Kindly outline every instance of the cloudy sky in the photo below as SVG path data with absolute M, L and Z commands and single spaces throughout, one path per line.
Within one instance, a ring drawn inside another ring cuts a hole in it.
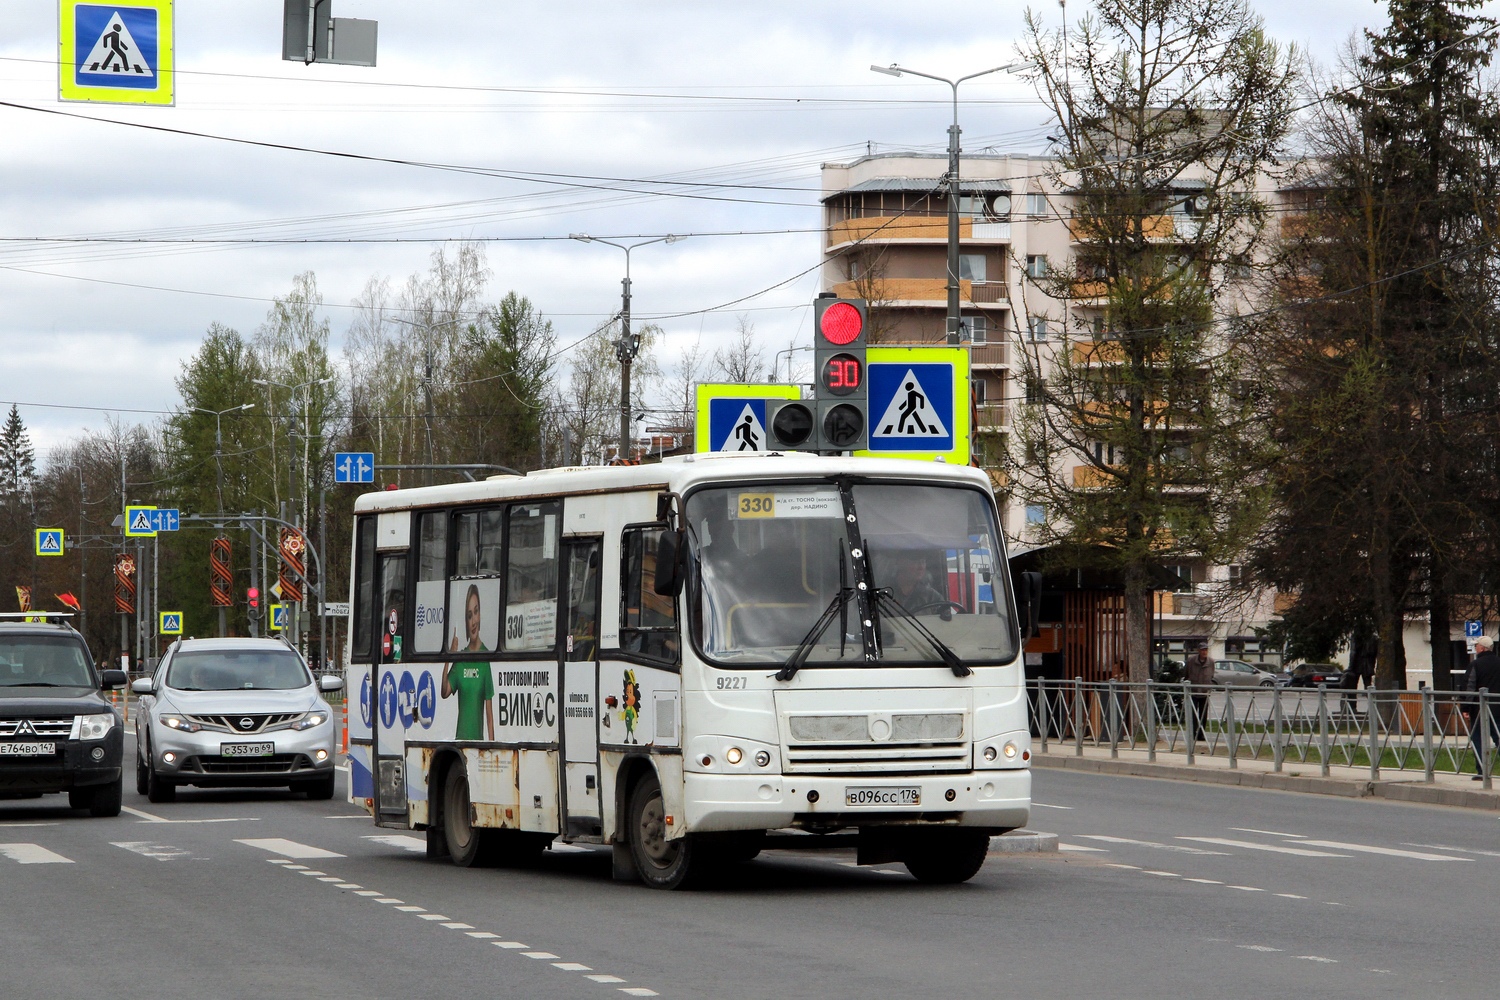
M 0 54 L 0 403 L 19 402 L 40 453 L 108 417 L 146 421 L 180 403 L 173 381 L 211 321 L 252 333 L 297 272 L 315 271 L 336 341 L 349 324 L 349 302 L 374 274 L 400 281 L 424 268 L 438 240 L 485 239 L 494 298 L 513 288 L 552 318 L 562 344 L 576 341 L 617 308 L 623 254 L 567 239 L 573 232 L 626 239 L 701 233 L 634 252 L 635 315 L 661 318 L 670 351 L 699 339 L 712 348 L 746 315 L 773 349 L 808 340 L 808 314 L 818 256 L 817 166 L 875 150 L 945 148 L 947 88 L 872 74 L 868 65 L 896 62 L 943 75 L 967 73 L 1011 60 L 1026 4 L 959 0 L 737 3 L 444 0 L 333 0 L 335 15 L 379 21 L 379 67 L 308 66 L 280 60 L 281 0 L 177 0 L 177 106 L 148 108 L 58 102 L 57 0 L 10 0 Z M 1013 76 L 964 85 L 965 150 L 1039 152 L 1046 121 L 1027 84 Z M 1272 35 L 1326 58 L 1349 32 L 1384 19 L 1373 0 L 1258 0 Z M 1055 0 L 1035 0 L 1047 19 L 1061 15 Z M 276 149 L 227 141 L 234 138 L 298 148 Z M 370 162 L 330 151 L 411 163 Z

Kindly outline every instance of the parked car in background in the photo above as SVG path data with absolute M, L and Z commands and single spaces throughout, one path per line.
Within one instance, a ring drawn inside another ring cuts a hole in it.
M 1275 685 L 1275 675 L 1272 673 L 1246 661 L 1231 659 L 1214 660 L 1214 683 L 1229 686 L 1271 687 Z
M 152 677 L 136 681 L 131 687 L 140 697 L 136 718 L 138 791 L 154 803 L 172 800 L 179 785 L 264 787 L 280 785 L 307 792 L 309 798 L 329 800 L 335 789 L 335 728 L 330 707 L 320 693 L 342 688 L 343 679 L 329 675 L 316 682 L 299 654 L 279 639 L 184 639 L 173 643 Z
M 1316 687 L 1320 685 L 1338 686 L 1341 682 L 1345 669 L 1336 663 L 1302 663 L 1291 669 L 1287 685 L 1294 687 Z

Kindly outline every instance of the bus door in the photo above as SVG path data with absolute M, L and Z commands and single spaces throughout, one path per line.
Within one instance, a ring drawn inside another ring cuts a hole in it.
M 572 538 L 563 540 L 564 564 L 562 634 L 559 670 L 563 705 L 562 745 L 564 766 L 561 787 L 564 816 L 563 832 L 569 836 L 598 836 L 601 832 L 597 715 L 602 549 L 601 538 Z
M 407 555 L 379 553 L 376 569 L 377 595 L 372 609 L 380 616 L 375 625 L 374 658 L 375 663 L 373 729 L 376 769 L 374 785 L 377 821 L 383 816 L 406 817 L 407 807 L 403 756 L 404 750 L 397 725 L 400 710 L 398 687 L 401 661 L 404 655 L 403 636 L 407 631 Z

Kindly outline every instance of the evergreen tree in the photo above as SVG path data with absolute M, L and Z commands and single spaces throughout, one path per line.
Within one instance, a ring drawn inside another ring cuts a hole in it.
M 29 434 L 19 413 L 17 405 L 12 404 L 4 425 L 0 429 L 0 495 L 7 503 L 24 500 L 29 497 L 36 478 L 35 455 Z

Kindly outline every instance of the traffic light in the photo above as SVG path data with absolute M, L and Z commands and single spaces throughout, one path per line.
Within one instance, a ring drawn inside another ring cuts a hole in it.
M 246 590 L 247 598 L 247 605 L 251 618 L 258 617 L 260 596 L 260 592 L 256 587 L 251 587 Z
M 816 426 L 820 450 L 838 452 L 864 449 L 868 443 L 866 356 L 868 316 L 867 303 L 862 299 L 840 299 L 824 294 L 815 300 L 814 330 Z

